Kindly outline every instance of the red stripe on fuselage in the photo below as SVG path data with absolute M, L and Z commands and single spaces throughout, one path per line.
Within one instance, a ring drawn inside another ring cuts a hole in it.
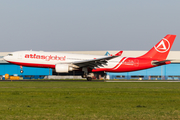
M 123 57 L 119 62 L 114 68 L 115 68 L 120 65 L 118 64 L 122 64 L 120 63 L 127 57 Z
M 7 61 L 10 63 L 23 66 L 32 67 L 36 67 L 49 68 L 53 68 L 54 70 L 55 66 L 56 65 L 50 64 L 43 64 L 31 63 L 27 63 L 17 62 Z

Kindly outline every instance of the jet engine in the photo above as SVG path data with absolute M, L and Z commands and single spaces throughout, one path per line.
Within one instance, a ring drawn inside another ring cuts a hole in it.
M 56 72 L 59 73 L 68 73 L 69 71 L 73 71 L 73 67 L 68 64 L 56 64 L 55 69 Z

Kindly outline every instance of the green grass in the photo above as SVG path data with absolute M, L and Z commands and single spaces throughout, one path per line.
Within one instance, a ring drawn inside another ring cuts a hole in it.
M 60 119 L 66 120 L 73 119 L 80 120 L 88 119 L 97 120 L 95 119 L 103 120 L 110 119 L 108 120 L 116 119 L 120 120 L 133 119 L 142 119 L 146 120 L 149 119 L 151 120 L 156 119 L 161 120 L 168 119 L 180 119 L 180 83 L 116 83 L 94 82 L 0 82 L 0 119 L 8 120 L 17 119 L 36 120 L 45 119 L 43 120 L 51 119 L 49 120 Z

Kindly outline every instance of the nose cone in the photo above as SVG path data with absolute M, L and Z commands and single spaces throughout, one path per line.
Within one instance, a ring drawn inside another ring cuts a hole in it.
M 6 61 L 8 61 L 8 56 L 4 56 L 3 59 Z
M 3 59 L 8 62 L 9 61 L 12 59 L 12 56 L 6 55 L 8 56 L 4 56 Z

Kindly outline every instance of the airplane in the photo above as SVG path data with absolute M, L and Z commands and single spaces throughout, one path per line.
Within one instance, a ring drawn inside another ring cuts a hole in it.
M 162 39 L 146 53 L 144 55 L 137 57 L 124 57 L 117 55 L 107 56 L 93 55 L 77 54 L 65 53 L 53 52 L 31 51 L 21 51 L 13 52 L 4 57 L 4 61 L 5 60 L 10 63 L 22 66 L 35 67 L 51 68 L 55 70 L 58 73 L 67 73 L 71 71 L 83 71 L 82 77 L 87 79 L 88 81 L 92 81 L 92 77 L 91 73 L 98 72 L 128 72 L 141 70 L 155 67 L 163 65 L 170 64 L 172 60 L 166 60 L 167 57 L 174 41 L 177 35 L 173 35 L 169 34 Z

